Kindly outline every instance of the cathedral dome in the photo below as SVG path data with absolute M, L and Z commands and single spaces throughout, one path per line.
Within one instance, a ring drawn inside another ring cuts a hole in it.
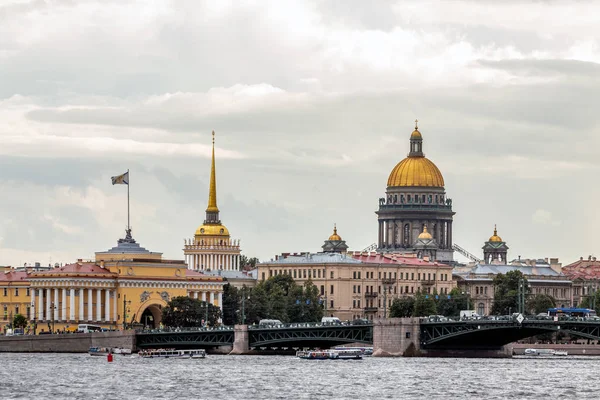
M 335 224 L 334 225 L 334 229 L 333 233 L 329 238 L 328 240 L 333 241 L 341 241 L 342 239 L 337 233 L 337 228 Z
M 493 236 L 492 235 L 489 239 L 489 242 L 503 242 L 502 238 L 497 235 L 497 230 L 495 225 L 494 233 Z
M 203 224 L 195 231 L 195 236 L 219 236 L 228 237 L 229 233 L 228 229 L 222 224 Z
M 442 174 L 434 163 L 424 157 L 413 157 L 409 156 L 397 164 L 390 174 L 387 183 L 388 187 L 408 186 L 427 187 L 444 187 L 444 180 Z
M 432 235 L 428 232 L 427 227 L 426 225 L 425 225 L 421 234 L 419 234 L 418 239 L 432 239 Z

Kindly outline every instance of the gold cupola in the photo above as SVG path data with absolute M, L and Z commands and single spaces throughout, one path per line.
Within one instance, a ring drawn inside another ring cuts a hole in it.
M 340 241 L 343 239 L 338 235 L 337 230 L 336 224 L 334 224 L 334 230 L 332 235 L 330 236 L 328 240 L 333 241 Z
M 415 129 L 412 133 L 410 139 L 410 151 L 408 157 L 399 162 L 390 173 L 387 184 L 388 187 L 444 187 L 444 180 L 441 173 L 435 164 L 426 158 L 422 150 L 422 135 L 418 129 L 417 120 L 415 120 Z
M 208 204 L 206 211 L 206 217 L 203 224 L 196 230 L 195 235 L 196 237 L 200 236 L 203 237 L 208 236 L 229 237 L 229 231 L 221 222 L 219 218 L 219 209 L 217 205 L 216 175 L 215 158 L 215 133 L 213 130 L 212 135 L 212 155 L 210 179 L 209 189 Z
M 431 239 L 433 238 L 431 234 L 428 232 L 427 227 L 425 224 L 423 227 L 423 230 L 421 234 L 419 234 L 418 239 Z
M 490 237 L 488 241 L 491 242 L 503 242 L 502 238 L 497 235 L 497 228 L 495 224 L 494 231 L 494 232 L 493 236 Z

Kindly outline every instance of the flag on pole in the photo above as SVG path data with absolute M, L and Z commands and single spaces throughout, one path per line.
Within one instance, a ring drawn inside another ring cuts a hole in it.
M 113 186 L 114 185 L 117 184 L 124 184 L 128 185 L 129 181 L 129 172 L 127 172 L 121 175 L 111 177 Z

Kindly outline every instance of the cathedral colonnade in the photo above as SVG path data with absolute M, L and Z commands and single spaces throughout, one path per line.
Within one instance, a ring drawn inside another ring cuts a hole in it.
M 226 254 L 204 253 L 192 253 L 190 254 L 185 254 L 185 261 L 189 269 L 196 270 L 224 270 L 228 271 L 232 270 L 236 271 L 240 269 L 240 254 Z M 191 251 L 195 250 L 194 247 L 200 248 L 203 246 L 195 246 L 191 245 L 186 247 L 186 250 Z

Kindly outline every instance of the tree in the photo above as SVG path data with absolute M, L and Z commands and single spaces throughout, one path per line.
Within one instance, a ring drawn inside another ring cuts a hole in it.
M 239 290 L 235 287 L 228 283 L 223 287 L 223 325 L 233 325 L 241 322 L 240 317 L 238 312 L 240 309 L 240 295 Z
M 216 326 L 221 316 L 221 312 L 219 308 L 206 302 L 191 298 L 187 296 L 174 297 L 162 311 L 162 322 L 165 326 L 174 327 L 201 327 L 203 322 L 208 315 L 208 324 L 212 326 Z
M 12 324 L 14 328 L 23 328 L 27 327 L 28 323 L 27 318 L 21 314 L 16 314 L 13 319 L 13 320 Z
M 390 307 L 389 312 L 389 318 L 399 318 L 412 317 L 413 313 L 415 301 L 414 297 L 403 297 L 401 298 L 394 298 Z
M 463 292 L 460 288 L 456 287 L 448 294 L 444 294 L 438 295 L 436 300 L 437 312 L 439 315 L 443 315 L 448 317 L 459 316 L 461 310 L 469 310 L 473 309 L 473 303 L 471 298 L 469 298 L 468 294 Z
M 415 294 L 415 300 L 413 312 L 413 316 L 418 317 L 424 316 L 433 315 L 437 314 L 436 303 L 431 295 L 420 293 Z
M 580 304 L 581 309 L 582 308 L 594 308 L 598 315 L 599 313 L 600 315 L 600 290 L 596 290 L 594 294 L 595 295 L 588 295 L 583 298 Z
M 538 294 L 530 297 L 527 301 L 526 309 L 533 314 L 546 313 L 549 308 L 556 308 L 556 300 L 552 296 L 544 294 Z
M 493 283 L 495 292 L 494 295 L 494 302 L 492 308 L 491 314 L 498 315 L 505 315 L 518 311 L 518 292 L 519 280 L 523 278 L 526 297 L 530 292 L 529 285 L 524 275 L 518 270 L 508 271 L 506 274 L 499 274 L 494 278 Z
M 259 259 L 255 257 L 249 258 L 245 255 L 241 255 L 240 258 L 240 268 L 243 270 L 251 270 L 255 268 L 257 263 L 259 263 Z

